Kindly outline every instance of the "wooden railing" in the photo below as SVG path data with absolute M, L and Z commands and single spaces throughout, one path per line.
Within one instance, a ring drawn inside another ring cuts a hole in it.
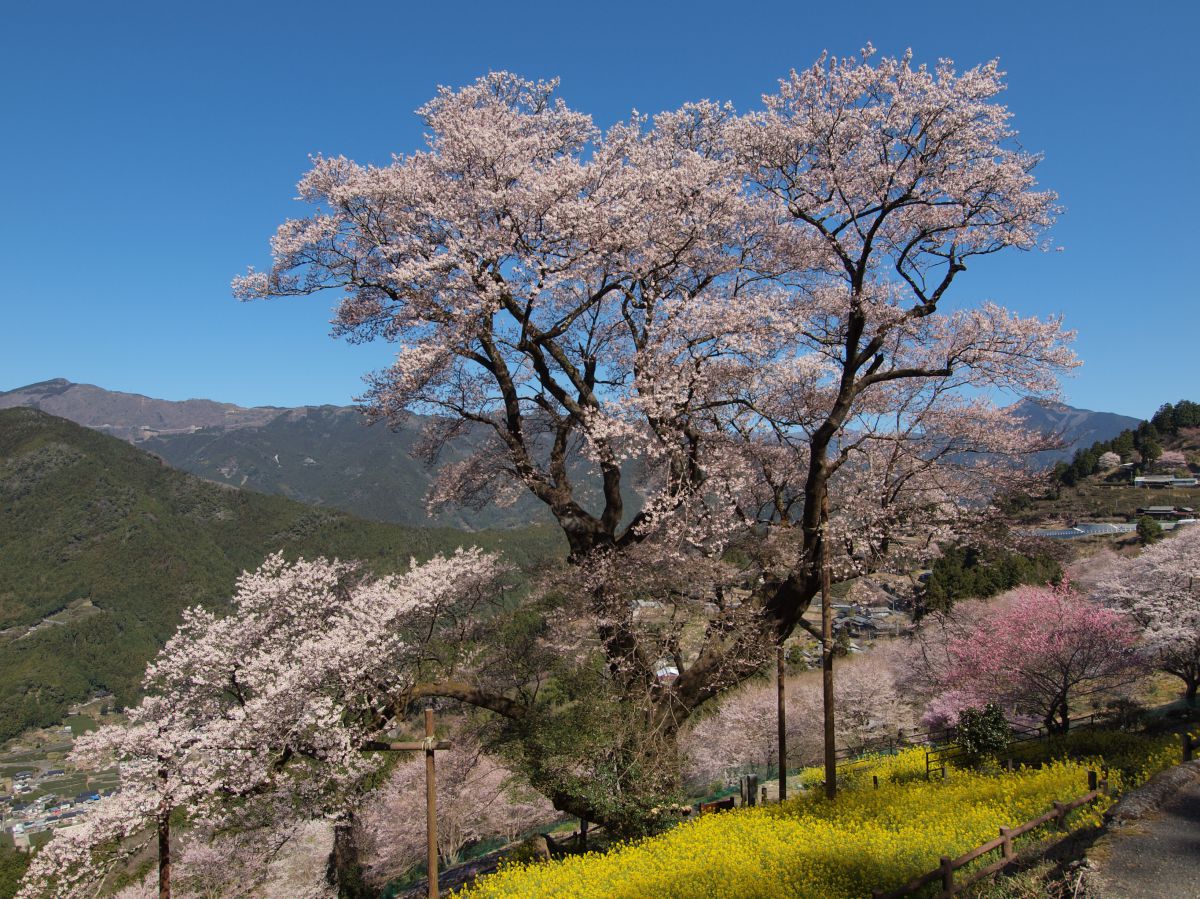
M 926 779 L 929 780 L 935 771 L 945 778 L 947 764 L 970 755 L 963 747 L 953 743 L 935 747 L 926 752 Z M 1043 726 L 1029 727 L 1013 726 L 1007 746 L 996 754 L 998 758 L 1012 757 L 1014 749 L 1018 751 L 1025 744 L 1047 739 L 1055 735 Z M 1072 725 L 1075 731 L 1103 724 L 1103 718 L 1096 715 L 1089 715 L 1073 721 Z M 953 730 L 948 733 L 953 738 Z
M 1107 780 L 1097 780 L 1096 772 L 1088 771 L 1089 792 L 1069 802 L 1054 802 L 1052 810 L 1032 820 L 1013 828 L 1000 827 L 1000 836 L 956 858 L 942 855 L 938 868 L 911 880 L 898 889 L 888 891 L 877 889 L 872 891 L 872 899 L 900 899 L 941 880 L 941 890 L 937 895 L 938 899 L 952 896 L 974 882 L 999 871 L 1014 858 L 1013 840 L 1052 821 L 1056 821 L 1058 829 L 1066 831 L 1066 814 L 1107 794 Z M 1001 857 L 987 866 L 975 870 L 965 877 L 956 881 L 955 872 L 998 848 L 1001 852 Z

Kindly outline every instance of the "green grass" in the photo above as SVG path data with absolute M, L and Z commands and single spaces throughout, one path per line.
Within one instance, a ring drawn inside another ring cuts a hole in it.
M 70 726 L 72 731 L 72 735 L 77 737 L 84 733 L 98 729 L 98 723 L 90 717 L 79 715 L 74 715 L 66 718 L 62 723 L 66 726 Z

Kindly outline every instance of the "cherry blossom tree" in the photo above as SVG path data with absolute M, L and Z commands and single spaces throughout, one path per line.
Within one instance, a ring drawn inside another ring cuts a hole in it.
M 946 664 L 938 681 L 943 693 L 939 707 L 942 718 L 949 718 L 950 703 L 962 708 L 981 708 L 991 701 L 1012 714 L 1026 714 L 1038 717 L 1051 732 L 1065 732 L 1070 726 L 1070 704 L 1074 700 L 1125 685 L 1141 674 L 1141 660 L 1136 650 L 1139 630 L 1127 615 L 1101 605 L 1076 592 L 1065 582 L 1059 586 L 1018 588 L 1009 602 L 993 604 L 968 632 L 952 640 L 946 647 Z
M 169 896 L 171 813 L 181 808 L 193 824 L 212 833 L 294 827 L 315 817 L 336 818 L 335 839 L 350 839 L 354 811 L 382 764 L 380 756 L 362 752 L 366 745 L 392 727 L 408 703 L 424 647 L 442 619 L 470 613 L 479 603 L 496 599 L 505 567 L 493 556 L 471 549 L 411 566 L 404 574 L 372 579 L 353 564 L 324 560 L 288 562 L 278 553 L 268 558 L 258 570 L 241 575 L 229 615 L 220 616 L 199 606 L 185 611 L 183 623 L 147 670 L 144 686 L 148 695 L 124 725 L 110 725 L 81 738 L 73 756 L 80 765 L 117 763 L 121 778 L 120 791 L 101 802 L 77 833 L 57 835 L 34 860 L 26 875 L 23 897 L 90 895 L 109 870 L 140 845 L 128 838 L 149 832 L 158 834 L 160 896 Z M 335 844 L 335 857 L 354 857 L 352 853 Z
M 367 406 L 378 419 L 430 412 L 429 455 L 466 429 L 489 436 L 472 457 L 442 466 L 429 502 L 509 502 L 523 489 L 547 505 L 568 540 L 572 570 L 555 578 L 540 654 L 587 668 L 599 657 L 607 683 L 595 689 L 640 723 L 619 727 L 629 753 L 668 760 L 677 730 L 697 708 L 759 671 L 776 643 L 801 625 L 828 568 L 836 580 L 928 552 L 934 536 L 980 513 L 1019 455 L 1042 447 L 994 398 L 1002 394 L 1053 396 L 1058 373 L 1075 363 L 1060 321 L 1019 317 L 992 303 L 944 311 L 945 298 L 972 258 L 1010 248 L 1034 249 L 1056 214 L 1056 196 L 1035 186 L 1035 157 L 1017 148 L 994 62 L 960 73 L 945 61 L 932 70 L 904 58 L 874 61 L 870 48 L 857 60 L 827 59 L 784 79 L 761 111 L 744 114 L 710 101 L 600 129 L 553 95 L 555 85 L 495 72 L 460 90 L 445 88 L 422 110 L 429 146 L 382 167 L 317 157 L 299 192 L 317 211 L 280 227 L 272 243 L 273 265 L 235 280 L 243 299 L 342 291 L 335 328 L 349 340 L 398 343 L 395 363 L 372 377 Z M 536 701 L 538 674 L 504 671 L 502 646 L 467 684 L 428 667 L 416 694 L 454 696 L 499 712 L 526 747 L 530 779 L 565 812 L 603 821 L 594 799 L 633 792 L 580 782 L 577 769 L 535 736 L 548 722 Z M 638 602 L 657 604 L 663 614 L 638 617 Z M 679 672 L 668 683 L 658 676 L 664 664 Z
M 1117 567 L 1110 566 L 1093 591 L 1098 599 L 1115 603 L 1129 611 L 1144 628 L 1143 644 L 1154 666 L 1184 681 L 1186 703 L 1195 707 L 1200 678 L 1200 528 L 1185 525 L 1169 538 L 1146 548 L 1139 556 Z

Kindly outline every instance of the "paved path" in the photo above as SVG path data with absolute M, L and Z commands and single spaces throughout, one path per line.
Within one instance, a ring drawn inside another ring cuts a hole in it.
M 1164 780 L 1148 785 L 1152 796 L 1144 804 L 1131 796 L 1132 801 L 1117 809 L 1109 835 L 1103 839 L 1088 853 L 1097 869 L 1095 878 L 1088 879 L 1105 899 L 1200 899 L 1200 765 L 1194 762 L 1163 775 Z

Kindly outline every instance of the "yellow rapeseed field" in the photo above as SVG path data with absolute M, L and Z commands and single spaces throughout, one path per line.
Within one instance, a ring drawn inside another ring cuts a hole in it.
M 954 770 L 946 780 L 924 781 L 924 750 L 915 749 L 857 766 L 835 803 L 827 802 L 815 789 L 785 803 L 704 816 L 651 838 L 550 863 L 509 866 L 478 881 L 461 895 L 469 897 L 576 897 L 582 899 L 697 897 L 810 897 L 816 899 L 870 896 L 872 888 L 893 888 L 937 866 L 940 855 L 957 856 L 998 835 L 998 827 L 1016 825 L 1048 811 L 1054 800 L 1070 800 L 1087 792 L 1087 771 L 1100 762 L 1053 761 L 1042 767 L 990 773 Z M 1144 757 L 1132 767 L 1137 781 L 1179 760 L 1178 741 L 1146 741 Z M 1097 818 L 1110 799 L 1073 813 L 1072 826 Z M 1119 792 L 1123 775 L 1115 770 L 1110 773 L 1111 786 Z M 811 782 L 820 775 L 807 772 L 801 779 Z M 880 788 L 872 787 L 872 774 L 879 777 Z

